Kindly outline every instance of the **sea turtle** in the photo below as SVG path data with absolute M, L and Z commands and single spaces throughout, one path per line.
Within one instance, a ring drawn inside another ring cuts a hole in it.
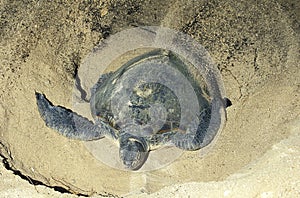
M 86 118 L 72 111 L 61 106 L 55 106 L 42 94 L 36 92 L 37 103 L 40 114 L 47 126 L 58 131 L 61 134 L 69 138 L 86 141 L 99 139 L 105 137 L 115 140 L 119 145 L 119 155 L 126 169 L 137 170 L 142 167 L 147 158 L 150 151 L 165 145 L 173 145 L 185 150 L 196 150 L 206 145 L 211 141 L 215 134 L 208 134 L 207 130 L 210 122 L 213 98 L 203 85 L 204 81 L 200 81 L 188 71 L 189 63 L 170 51 L 160 49 L 156 49 L 132 59 L 115 71 L 101 75 L 98 81 L 91 89 L 91 95 L 90 102 L 91 112 L 95 121 L 94 123 Z M 196 105 L 192 105 L 192 98 L 196 99 Z M 204 138 L 208 135 L 213 137 L 207 140 Z M 180 80 L 183 76 L 186 80 Z M 218 126 L 216 128 L 212 130 L 218 130 Z

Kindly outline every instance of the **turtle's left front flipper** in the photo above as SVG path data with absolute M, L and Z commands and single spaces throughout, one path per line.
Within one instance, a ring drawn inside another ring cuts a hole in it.
M 69 138 L 83 140 L 93 140 L 103 138 L 106 132 L 106 130 L 110 130 L 109 126 L 99 127 L 86 118 L 81 116 L 74 112 L 70 110 L 60 106 L 56 106 L 52 105 L 50 101 L 42 94 L 35 92 L 39 112 L 41 116 L 45 122 L 46 126 L 56 130 L 61 134 Z

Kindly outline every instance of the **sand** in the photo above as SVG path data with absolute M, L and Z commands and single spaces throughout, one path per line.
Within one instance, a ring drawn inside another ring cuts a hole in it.
M 300 193 L 300 147 L 300 117 L 299 22 L 300 4 L 292 1 L 279 1 L 266 0 L 259 3 L 255 1 L 168 1 L 103 1 L 95 3 L 86 3 L 77 0 L 71 3 L 7 1 L 0 1 L 1 28 L 0 35 L 0 91 L 0 153 L 4 162 L 0 167 L 0 197 L 73 197 L 77 194 L 94 196 L 163 197 L 169 196 L 182 197 L 189 195 L 193 197 L 297 197 Z M 53 103 L 72 108 L 72 92 L 74 85 L 74 77 L 87 54 L 103 39 L 122 30 L 142 25 L 160 25 L 184 32 L 190 35 L 207 49 L 221 72 L 227 97 L 231 99 L 233 105 L 227 109 L 227 123 L 214 146 L 207 151 L 185 152 L 171 164 L 155 171 L 133 173 L 111 168 L 96 160 L 88 151 L 83 142 L 66 139 L 45 126 L 38 112 L 35 100 L 34 91 L 45 93 Z

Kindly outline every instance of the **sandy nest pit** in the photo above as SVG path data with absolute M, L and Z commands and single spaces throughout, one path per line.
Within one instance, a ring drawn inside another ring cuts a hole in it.
M 255 1 L 210 1 L 201 3 L 192 1 L 108 1 L 89 3 L 74 1 L 73 3 L 1 1 L 0 6 L 0 43 L 0 91 L 0 153 L 5 166 L 0 166 L 0 197 L 28 196 L 43 197 L 47 196 L 66 197 L 75 196 L 69 193 L 98 196 L 148 196 L 157 197 L 190 195 L 194 197 L 226 196 L 239 197 L 243 194 L 248 197 L 262 196 L 293 197 L 300 194 L 300 103 L 299 12 L 299 2 L 265 0 L 259 4 Z M 207 49 L 221 72 L 227 97 L 231 99 L 233 105 L 227 109 L 227 123 L 216 143 L 207 155 L 202 156 L 197 152 L 185 152 L 171 164 L 158 170 L 147 172 L 126 172 L 111 168 L 96 160 L 88 151 L 82 142 L 68 139 L 59 135 L 45 126 L 38 113 L 34 92 L 38 91 L 46 94 L 53 103 L 72 108 L 71 100 L 74 78 L 83 59 L 100 41 L 110 35 L 125 29 L 143 25 L 152 25 L 168 27 L 189 34 Z M 56 191 L 70 192 L 63 194 Z

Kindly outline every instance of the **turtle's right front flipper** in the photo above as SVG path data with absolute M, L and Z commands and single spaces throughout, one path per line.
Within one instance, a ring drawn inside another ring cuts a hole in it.
M 83 140 L 87 141 L 89 140 L 93 140 L 102 138 L 107 132 L 110 133 L 113 129 L 108 125 L 99 127 L 86 118 L 81 116 L 74 112 L 70 110 L 60 106 L 56 106 L 52 105 L 50 101 L 42 94 L 36 93 L 37 104 L 41 116 L 45 122 L 46 126 L 56 130 L 61 134 L 69 138 Z

